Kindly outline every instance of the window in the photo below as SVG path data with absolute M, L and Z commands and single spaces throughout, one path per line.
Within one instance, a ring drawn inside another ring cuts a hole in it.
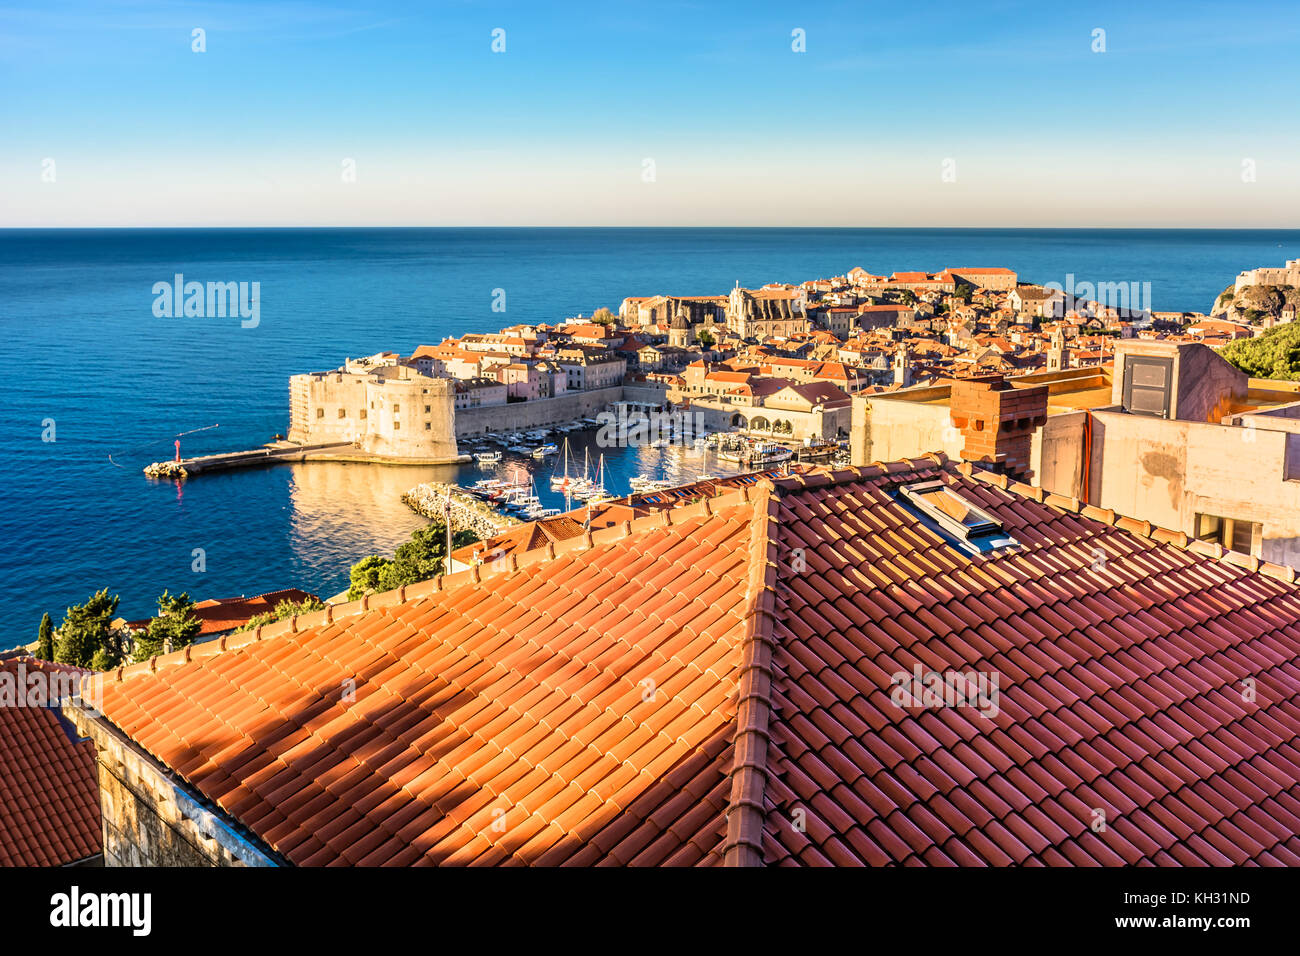
M 1125 358 L 1122 401 L 1124 410 L 1131 413 L 1166 418 L 1170 416 L 1173 369 L 1173 358 L 1130 355 Z
M 394 430 L 400 430 L 400 422 L 394 422 L 393 425 Z
M 360 411 L 360 418 L 363 420 L 367 419 L 368 415 L 367 409 L 363 408 Z
M 398 403 L 394 403 L 392 408 L 395 415 L 400 411 L 400 406 Z
M 323 407 L 317 408 L 317 413 L 316 417 L 321 420 L 325 415 L 325 411 Z
M 424 409 L 425 413 L 430 413 L 431 411 L 431 405 L 430 405 L 425 404 Z
M 341 407 L 338 410 L 338 418 L 342 419 L 346 418 L 346 410 Z
M 1258 556 L 1262 541 L 1262 527 L 1260 523 L 1207 514 L 1196 514 L 1195 538 L 1201 540 L 1222 545 L 1226 549 L 1244 554 Z
M 427 421 L 424 424 L 425 430 L 431 430 L 431 423 Z
M 938 479 L 900 487 L 901 498 L 934 530 L 962 549 L 974 553 L 984 553 L 1019 545 L 1005 530 L 998 519 L 963 496 L 958 491 Z

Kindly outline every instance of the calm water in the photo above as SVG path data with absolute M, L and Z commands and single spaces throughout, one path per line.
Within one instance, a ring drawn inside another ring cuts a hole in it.
M 549 321 L 617 305 L 626 295 L 722 293 L 738 281 L 747 286 L 835 275 L 858 265 L 877 273 L 958 265 L 1007 265 L 1033 281 L 1150 282 L 1155 309 L 1204 310 L 1240 270 L 1300 256 L 1300 231 L 635 229 L 343 229 L 335 230 L 0 230 L 0 332 L 10 350 L 8 407 L 0 425 L 8 458 L 0 483 L 0 603 L 17 632 L 0 636 L 0 647 L 32 639 L 42 610 L 55 615 L 101 586 L 121 594 L 124 614 L 144 616 L 163 587 L 211 598 L 297 585 L 327 596 L 345 587 L 348 565 L 369 552 L 388 553 L 422 522 L 397 500 L 416 481 L 454 477 L 456 470 L 315 463 L 204 476 L 184 486 L 149 483 L 139 472 L 146 462 L 171 456 L 174 435 L 216 424 L 221 427 L 182 437 L 185 455 L 250 447 L 287 428 L 287 376 L 337 366 L 344 357 L 438 342 L 445 336 L 521 322 Z M 152 285 L 181 272 L 188 280 L 260 282 L 261 325 L 244 330 L 237 319 L 154 318 Z M 609 463 L 610 486 L 625 492 L 627 477 L 658 464 L 658 452 L 632 452 Z M 689 480 L 699 460 L 684 460 L 670 473 Z M 490 310 L 496 288 L 506 289 L 507 313 Z M 191 571 L 195 548 L 206 551 L 206 572 Z M 46 419 L 54 420 L 56 442 L 41 441 Z

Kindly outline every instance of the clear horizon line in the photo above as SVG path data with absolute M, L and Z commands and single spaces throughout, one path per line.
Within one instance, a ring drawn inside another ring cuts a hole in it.
M 263 229 L 268 230 L 357 229 L 683 229 L 780 230 L 837 230 L 996 231 L 1052 230 L 1131 231 L 1155 230 L 1162 231 L 1217 231 L 1300 232 L 1300 227 L 1254 225 L 1250 226 L 1194 225 L 937 225 L 918 226 L 894 224 L 874 225 L 792 225 L 770 224 L 759 225 L 703 224 L 635 224 L 619 225 L 597 224 L 486 224 L 480 223 L 412 224 L 371 223 L 359 224 L 147 224 L 125 225 L 0 225 L 0 232 L 12 231 L 143 230 L 216 230 Z

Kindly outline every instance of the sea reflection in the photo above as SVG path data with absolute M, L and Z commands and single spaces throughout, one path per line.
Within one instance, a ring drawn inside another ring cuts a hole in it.
M 323 598 L 345 587 L 350 566 L 368 554 L 389 555 L 429 520 L 411 511 L 401 500 L 402 495 L 421 482 L 452 482 L 468 487 L 485 478 L 533 479 L 537 495 L 546 506 L 564 509 L 582 507 L 580 500 L 567 500 L 551 488 L 550 477 L 565 470 L 564 455 L 536 459 L 507 452 L 499 465 L 406 466 L 365 463 L 312 461 L 279 466 L 291 470 L 288 484 L 289 542 L 300 580 L 319 582 Z M 700 474 L 729 475 L 745 470 L 716 458 L 712 451 L 693 446 L 603 448 L 595 441 L 595 431 L 570 435 L 568 466 L 570 475 L 580 475 L 585 467 L 593 479 L 604 454 L 604 486 L 616 497 L 630 493 L 629 480 L 638 475 L 680 483 L 693 482 Z
M 288 465 L 292 472 L 289 483 L 290 547 L 303 566 L 325 575 L 345 574 L 352 563 L 369 554 L 389 555 L 410 536 L 411 532 L 429 522 L 409 509 L 401 500 L 402 494 L 421 482 L 456 480 L 457 466 L 403 466 L 345 462 L 305 462 Z

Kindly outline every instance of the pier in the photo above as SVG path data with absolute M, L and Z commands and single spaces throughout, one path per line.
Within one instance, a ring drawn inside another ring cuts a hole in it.
M 468 463 L 471 459 L 468 455 L 433 459 L 393 458 L 363 451 L 351 442 L 330 442 L 310 444 L 276 442 L 256 449 L 152 463 L 142 470 L 147 477 L 162 479 L 185 479 L 202 473 L 288 462 L 321 461 L 385 464 L 439 465 Z

